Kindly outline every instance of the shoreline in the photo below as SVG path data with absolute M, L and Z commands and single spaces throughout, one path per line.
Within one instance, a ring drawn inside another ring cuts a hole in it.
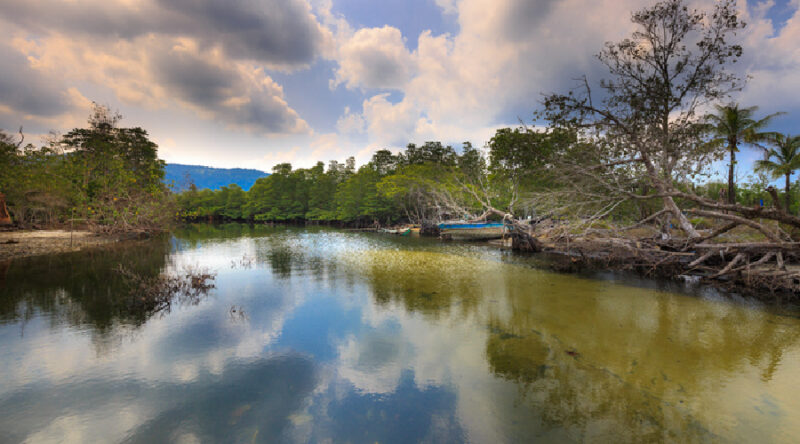
M 24 230 L 0 232 L 0 261 L 8 261 L 21 258 L 83 251 L 116 243 L 124 239 L 119 236 L 98 234 L 87 230 L 75 230 L 75 231 L 53 229 L 49 230 Z
M 539 251 L 519 251 L 512 243 L 510 238 L 502 240 L 484 241 L 487 245 L 504 250 L 516 250 L 522 253 L 548 258 L 544 267 L 556 272 L 571 273 L 602 270 L 632 272 L 644 278 L 667 279 L 675 281 L 693 280 L 697 285 L 715 288 L 731 293 L 755 298 L 766 303 L 798 302 L 796 282 L 792 280 L 785 281 L 776 275 L 768 280 L 754 278 L 750 273 L 766 269 L 740 270 L 734 274 L 715 279 L 710 275 L 708 266 L 704 269 L 685 266 L 695 254 L 679 253 L 661 250 L 650 251 L 655 257 L 642 257 L 643 249 L 632 249 L 614 245 L 599 245 L 598 239 L 567 242 L 543 242 Z M 25 230 L 0 232 L 0 262 L 9 262 L 15 259 L 77 252 L 109 246 L 128 240 L 140 240 L 147 236 L 143 233 L 103 234 L 85 230 L 74 230 L 51 229 L 47 230 Z M 467 241 L 444 240 L 447 242 L 472 243 Z M 346 232 L 354 229 L 339 228 Z M 416 229 L 414 236 L 421 236 Z M 798 269 L 796 265 L 786 268 Z
M 780 265 L 755 262 L 734 268 L 728 266 L 729 262 L 722 257 L 732 255 L 727 250 L 727 244 L 720 244 L 718 248 L 712 248 L 705 265 L 700 265 L 697 252 L 684 252 L 617 245 L 610 239 L 574 240 L 570 242 L 542 242 L 540 251 L 526 251 L 503 245 L 494 244 L 499 248 L 518 251 L 547 258 L 547 268 L 555 272 L 574 273 L 585 271 L 604 271 L 630 272 L 647 279 L 666 279 L 678 282 L 691 282 L 702 287 L 714 288 L 723 292 L 756 299 L 767 304 L 799 303 L 797 274 L 800 268 L 796 263 L 787 263 Z

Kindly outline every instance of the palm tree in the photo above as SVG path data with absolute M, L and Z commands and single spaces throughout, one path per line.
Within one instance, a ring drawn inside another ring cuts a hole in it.
M 765 156 L 765 160 L 760 160 L 756 162 L 756 169 L 770 172 L 775 179 L 785 175 L 785 207 L 787 212 L 789 211 L 790 199 L 790 178 L 794 171 L 800 168 L 800 135 L 792 136 L 784 134 L 775 134 L 769 138 L 770 144 L 775 146 L 766 151 Z
M 740 143 L 751 144 L 756 144 L 775 134 L 761 131 L 768 125 L 773 118 L 784 113 L 775 113 L 756 121 L 753 116 L 759 107 L 739 108 L 738 104 L 732 103 L 724 106 L 714 105 L 718 113 L 706 115 L 707 128 L 712 137 L 708 145 L 720 147 L 726 144 L 730 154 L 730 161 L 728 177 L 728 204 L 736 204 L 736 195 L 734 173 L 736 161 L 736 154 Z

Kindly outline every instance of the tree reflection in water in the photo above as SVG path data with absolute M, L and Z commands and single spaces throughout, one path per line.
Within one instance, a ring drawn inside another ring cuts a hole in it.
M 764 385 L 757 390 L 781 397 L 781 389 L 769 385 L 787 350 L 797 350 L 800 328 L 796 319 L 724 301 L 708 300 L 565 275 L 541 272 L 517 266 L 431 252 L 381 251 L 362 254 L 355 262 L 370 283 L 375 303 L 388 308 L 397 303 L 405 309 L 445 323 L 480 322 L 487 328 L 486 357 L 490 372 L 518 387 L 517 407 L 527 406 L 527 414 L 520 414 L 519 407 L 507 413 L 511 421 L 528 421 L 536 434 L 547 428 L 566 429 L 570 437 L 580 441 L 701 441 L 763 436 L 774 432 L 769 415 L 750 410 L 752 393 L 731 381 L 756 372 Z M 739 422 L 735 433 L 731 434 L 730 421 Z
M 98 333 L 106 332 L 118 325 L 138 326 L 145 322 L 151 314 L 129 303 L 127 296 L 128 288 L 115 270 L 121 264 L 136 274 L 146 277 L 156 277 L 166 267 L 170 246 L 167 236 L 147 241 L 121 244 L 83 252 L 21 259 L 12 261 L 8 266 L 5 283 L 0 289 L 0 322 L 15 322 L 32 318 L 37 311 L 47 313 L 52 323 L 65 323 L 75 326 L 89 326 Z
M 99 431 L 104 423 L 133 442 L 188 439 L 260 441 L 287 440 L 477 441 L 610 441 L 614 442 L 763 440 L 786 441 L 800 433 L 800 396 L 794 380 L 800 368 L 800 320 L 780 311 L 615 283 L 613 276 L 590 279 L 540 271 L 518 264 L 523 261 L 484 247 L 331 230 L 239 225 L 216 226 L 194 225 L 178 231 L 172 237 L 86 253 L 25 260 L 8 264 L 0 291 L 0 321 L 9 387 L 0 392 L 0 427 L 13 442 L 88 425 Z M 196 262 L 218 272 L 218 291 L 202 303 L 157 319 L 125 303 L 122 284 L 112 269 L 121 263 L 146 277 Z M 28 320 L 37 325 L 22 339 L 15 331 Z M 231 306 L 248 313 L 245 321 L 231 321 Z M 84 353 L 88 334 L 98 353 Z M 123 346 L 109 346 L 126 334 Z

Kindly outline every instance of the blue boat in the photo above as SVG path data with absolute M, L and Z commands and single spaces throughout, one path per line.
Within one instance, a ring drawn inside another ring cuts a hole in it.
M 464 222 L 462 223 L 442 223 L 438 225 L 442 235 L 442 237 L 457 240 L 489 240 L 502 238 L 505 228 L 504 223 L 472 223 Z

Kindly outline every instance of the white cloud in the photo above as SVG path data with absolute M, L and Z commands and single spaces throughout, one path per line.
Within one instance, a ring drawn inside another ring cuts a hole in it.
M 388 100 L 389 94 L 385 93 L 373 96 L 363 102 L 363 113 L 367 126 L 367 130 L 371 137 L 395 146 L 403 144 L 414 131 L 419 115 L 419 110 L 414 108 L 413 103 L 406 99 L 394 105 Z
M 348 88 L 368 88 L 397 89 L 403 87 L 410 77 L 413 70 L 413 60 L 405 46 L 405 42 L 399 29 L 388 26 L 378 28 L 367 28 L 361 29 L 356 32 L 340 46 L 337 61 L 339 66 L 336 72 L 336 78 L 332 85 L 346 84 Z
M 619 24 L 618 17 L 627 17 L 635 2 L 606 1 L 589 3 L 573 0 L 532 3 L 519 0 L 500 0 L 488 5 L 483 0 L 464 0 L 460 2 L 439 2 L 446 11 L 456 8 L 460 30 L 458 35 L 434 35 L 427 30 L 419 36 L 417 49 L 412 53 L 398 45 L 402 41 L 396 29 L 378 28 L 357 31 L 363 35 L 383 35 L 384 39 L 358 38 L 358 51 L 340 52 L 340 68 L 337 72 L 337 83 L 345 83 L 350 87 L 389 87 L 389 82 L 368 81 L 380 77 L 368 68 L 373 54 L 395 53 L 391 71 L 410 74 L 401 85 L 396 84 L 401 75 L 392 77 L 392 87 L 403 92 L 403 100 L 391 104 L 386 94 L 375 95 L 364 102 L 363 114 L 370 140 L 374 144 L 401 146 L 410 141 L 441 139 L 451 142 L 471 139 L 477 145 L 484 144 L 495 127 L 517 124 L 517 119 L 507 117 L 511 109 L 535 109 L 541 92 L 561 89 L 569 83 L 569 79 L 587 71 L 594 53 L 600 49 L 599 42 L 624 36 L 629 26 Z M 564 23 L 581 23 L 581 27 L 565 27 Z
M 444 13 L 449 14 L 453 14 L 457 13 L 457 0 L 435 0 L 435 3 L 442 9 Z
M 337 121 L 336 127 L 339 132 L 343 134 L 363 133 L 365 130 L 365 122 L 363 116 L 360 114 L 351 112 L 350 108 L 346 106 L 344 113 Z
M 362 112 L 370 144 L 374 146 L 402 146 L 409 142 L 437 139 L 452 142 L 470 140 L 477 145 L 484 144 L 497 126 L 518 125 L 518 120 L 529 121 L 544 93 L 564 92 L 574 86 L 578 77 L 585 73 L 592 82 L 608 75 L 595 56 L 607 41 L 617 41 L 629 35 L 634 28 L 629 19 L 631 12 L 647 5 L 637 0 L 549 0 L 545 1 L 503 0 L 436 0 L 444 12 L 456 14 L 460 30 L 457 35 L 435 35 L 428 30 L 419 36 L 417 49 L 411 53 L 404 45 L 398 30 L 386 27 L 360 30 L 341 47 L 355 46 L 358 50 L 340 51 L 336 83 L 344 83 L 351 88 L 392 88 L 402 92 L 402 100 L 392 103 L 386 93 L 379 93 L 364 101 Z M 743 9 L 744 19 L 750 23 L 744 34 L 745 58 L 738 66 L 754 77 L 741 98 L 749 104 L 779 104 L 786 109 L 800 108 L 794 98 L 800 87 L 800 19 L 797 11 L 775 37 L 773 25 L 764 15 L 770 4 L 757 4 L 752 18 Z M 376 54 L 392 54 L 389 71 L 372 62 Z M 403 74 L 394 76 L 380 76 L 381 71 Z M 703 1 L 701 7 L 708 10 L 711 3 Z
M 785 111 L 800 112 L 800 103 L 797 99 L 797 93 L 800 89 L 800 26 L 800 1 L 793 2 L 794 14 L 776 34 L 776 26 L 765 15 L 768 8 L 757 9 L 752 17 L 748 17 L 748 26 L 743 40 L 744 56 L 738 69 L 744 74 L 748 74 L 752 77 L 745 89 L 737 99 L 746 106 L 759 105 L 764 112 Z

